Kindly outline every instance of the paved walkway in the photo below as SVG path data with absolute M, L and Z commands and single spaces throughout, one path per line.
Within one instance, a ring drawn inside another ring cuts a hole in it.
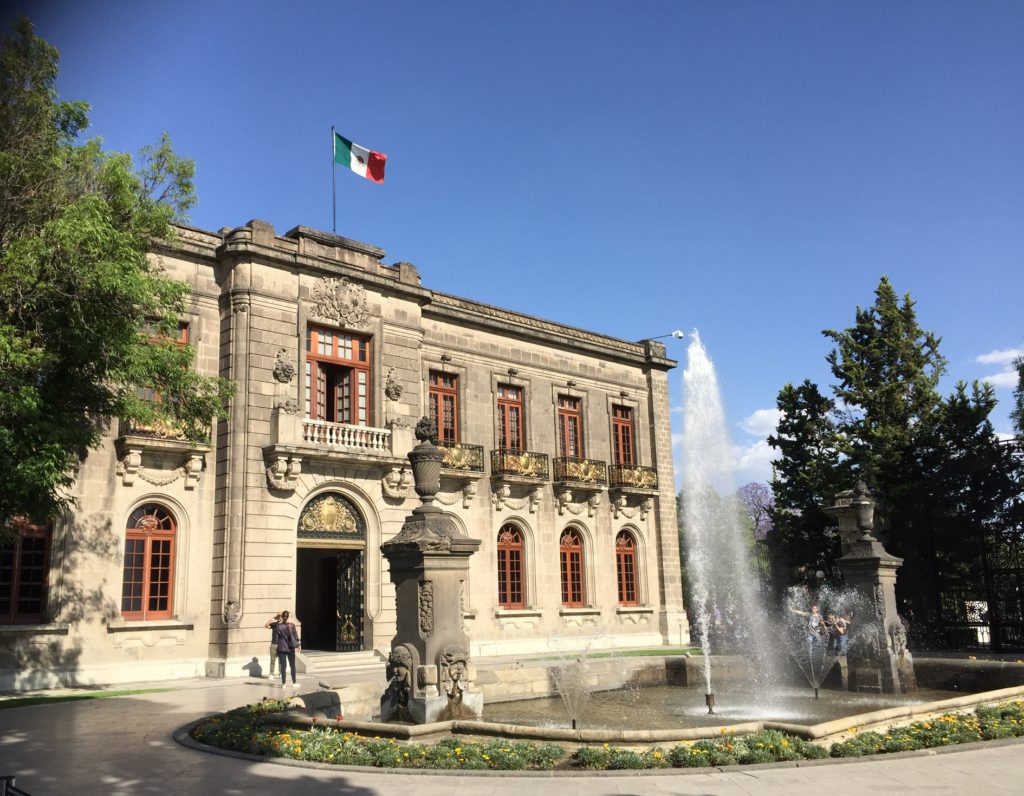
M 611 773 L 558 778 L 499 775 L 476 775 L 420 774 L 329 770 L 250 761 L 194 751 L 176 744 L 172 737 L 175 730 L 197 718 L 282 692 L 263 681 L 214 681 L 205 679 L 172 683 L 173 691 L 112 698 L 60 702 L 0 710 L 0 774 L 16 774 L 18 786 L 35 796 L 74 794 L 345 794 L 349 796 L 386 796 L 405 789 L 423 796 L 450 796 L 456 790 L 489 796 L 521 796 L 526 789 L 558 790 L 559 796 L 599 796 L 606 794 L 696 794 L 772 796 L 786 794 L 947 794 L 982 793 L 986 796 L 1024 792 L 1024 744 L 990 744 L 953 752 L 792 767 L 745 768 L 723 773 L 698 774 L 676 771 L 643 775 Z M 160 687 L 159 682 L 136 687 Z

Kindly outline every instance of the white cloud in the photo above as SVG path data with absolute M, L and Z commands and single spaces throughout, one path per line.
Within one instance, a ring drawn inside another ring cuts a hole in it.
M 743 430 L 750 434 L 761 437 L 765 437 L 775 431 L 782 416 L 782 412 L 776 408 L 757 410 L 742 420 L 739 425 Z
M 988 376 L 982 377 L 981 381 L 987 382 L 997 388 L 1013 388 L 1017 386 L 1018 382 L 1018 374 L 1016 370 L 1008 370 Z
M 1018 357 L 1024 356 L 1024 349 L 1005 349 L 1001 350 L 995 350 L 988 353 L 977 356 L 974 360 L 981 364 L 1000 364 L 1007 365 L 1011 363 Z
M 766 439 L 761 439 L 746 447 L 738 446 L 734 448 L 734 454 L 736 467 L 735 476 L 736 485 L 739 486 L 753 481 L 762 482 L 769 482 L 771 478 L 771 462 L 779 457 L 780 451 L 769 446 Z

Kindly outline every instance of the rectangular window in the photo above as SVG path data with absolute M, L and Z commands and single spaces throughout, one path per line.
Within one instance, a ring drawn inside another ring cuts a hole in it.
M 189 325 L 185 322 L 179 322 L 178 327 L 178 333 L 176 341 L 179 348 L 185 348 L 189 343 Z M 153 388 L 149 387 L 138 387 L 138 395 L 143 401 L 153 402 L 159 400 L 159 396 Z M 155 337 L 156 333 L 152 325 L 147 323 L 145 328 L 147 333 L 151 338 Z
M 23 523 L 18 530 L 18 535 L 8 544 L 0 547 L 0 624 L 37 624 L 45 621 L 49 559 L 51 539 L 50 525 L 40 526 Z
M 308 417 L 335 423 L 365 426 L 371 425 L 370 382 L 370 342 L 367 338 L 323 327 L 311 326 L 307 329 L 305 374 L 306 388 L 306 411 Z
M 429 411 L 431 419 L 436 425 L 438 433 L 438 440 L 441 445 L 452 445 L 459 441 L 458 430 L 459 419 L 458 408 L 458 377 L 454 374 L 435 371 L 429 371 Z
M 632 408 L 616 405 L 613 409 L 612 415 L 613 449 L 614 461 L 615 465 L 633 466 L 635 461 L 633 414 Z
M 509 385 L 498 384 L 498 399 L 499 447 L 506 450 L 521 451 L 525 448 L 525 428 L 523 404 L 523 392 L 521 388 Z
M 584 457 L 582 441 L 582 422 L 581 403 L 579 398 L 567 396 L 558 396 L 559 449 L 562 457 L 580 458 Z

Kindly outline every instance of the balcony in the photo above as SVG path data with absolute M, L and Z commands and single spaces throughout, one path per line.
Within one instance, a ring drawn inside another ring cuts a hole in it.
M 303 445 L 310 445 L 323 449 L 382 453 L 391 456 L 391 439 L 392 433 L 390 429 L 334 423 L 306 418 L 302 420 L 301 440 Z
M 315 461 L 376 465 L 382 475 L 393 472 L 399 474 L 407 462 L 406 456 L 414 442 L 411 428 L 397 425 L 386 428 L 345 424 L 301 417 L 278 406 L 271 416 L 270 444 L 264 447 L 264 457 L 267 463 L 267 482 L 271 489 L 292 491 L 300 473 L 309 466 L 304 463 Z
M 449 445 L 439 444 L 444 456 L 442 464 L 443 474 L 458 475 L 464 475 L 473 474 L 482 475 L 484 471 L 484 446 L 464 443 L 454 443 Z
M 613 489 L 635 490 L 645 492 L 656 493 L 658 489 L 658 478 L 656 470 L 650 467 L 635 465 L 612 465 L 609 469 L 609 486 Z
M 118 435 L 115 439 L 115 448 L 118 460 L 116 472 L 123 485 L 132 486 L 138 479 L 158 487 L 167 487 L 180 479 L 187 490 L 193 489 L 200 482 L 200 474 L 205 468 L 205 456 L 212 448 L 207 444 L 193 442 L 187 439 L 179 428 L 165 421 L 156 421 L 150 424 L 132 424 L 120 419 Z
M 571 486 L 586 487 L 603 487 L 607 482 L 607 465 L 604 461 L 575 457 L 555 457 L 553 461 L 553 481 Z
M 549 471 L 548 456 L 543 453 L 505 449 L 491 451 L 491 472 L 492 476 L 521 478 L 546 481 L 549 477 Z

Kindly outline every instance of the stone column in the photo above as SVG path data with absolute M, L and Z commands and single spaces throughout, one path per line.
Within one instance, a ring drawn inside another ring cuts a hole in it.
M 851 642 L 848 656 L 850 688 L 878 687 L 885 693 L 899 693 L 916 690 L 912 656 L 907 648 L 905 631 L 897 613 L 895 591 L 897 572 L 904 560 L 889 554 L 873 535 L 875 501 L 862 481 L 851 494 L 843 493 L 828 513 L 840 519 L 841 527 L 850 525 L 851 518 L 860 532 L 860 537 L 844 543 L 844 554 L 836 560 L 847 585 L 858 592 L 861 606 L 867 606 L 867 616 L 858 615 L 854 620 L 857 631 Z
M 409 454 L 416 490 L 423 503 L 407 517 L 399 534 L 381 546 L 382 553 L 389 561 L 391 579 L 396 589 L 396 632 L 387 666 L 388 687 L 381 699 L 381 720 L 406 720 L 419 724 L 458 718 L 479 718 L 483 709 L 483 692 L 473 688 L 475 671 L 469 660 L 469 640 L 463 629 L 464 586 L 469 570 L 469 557 L 479 549 L 480 541 L 461 534 L 454 520 L 432 502 L 439 488 L 443 453 L 436 445 L 436 427 L 427 417 L 422 419 L 415 430 L 419 444 Z

